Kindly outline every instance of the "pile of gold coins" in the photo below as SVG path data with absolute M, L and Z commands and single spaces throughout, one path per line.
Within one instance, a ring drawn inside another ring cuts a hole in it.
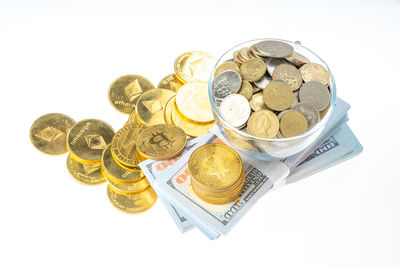
M 209 74 L 216 62 L 215 58 L 203 52 L 187 52 L 177 58 L 174 65 L 175 73 L 168 76 L 161 80 L 157 88 L 147 79 L 139 75 L 126 75 L 118 78 L 109 86 L 108 97 L 112 106 L 129 117 L 123 128 L 115 132 L 111 126 L 103 121 L 95 119 L 88 119 L 76 122 L 66 115 L 57 113 L 47 114 L 37 119 L 33 124 L 30 131 L 31 142 L 39 150 L 47 154 L 57 155 L 69 152 L 67 160 L 67 168 L 75 180 L 86 185 L 96 185 L 108 181 L 107 192 L 108 197 L 113 206 L 124 212 L 132 214 L 140 213 L 152 207 L 156 201 L 157 197 L 149 182 L 137 165 L 145 159 L 164 160 L 178 156 L 184 150 L 188 138 L 200 136 L 205 133 L 215 124 L 208 96 L 207 82 Z M 217 202 L 225 201 L 240 193 L 244 183 L 243 166 L 238 175 L 234 173 L 228 178 L 235 181 L 224 188 L 222 184 L 214 190 L 204 186 L 200 178 L 195 181 L 198 194 L 204 195 L 206 200 Z
M 233 52 L 233 58 L 223 63 L 216 68 L 212 87 L 212 94 L 219 106 L 219 110 L 224 120 L 233 127 L 240 129 L 254 136 L 264 138 L 286 138 L 299 135 L 314 127 L 324 116 L 330 107 L 331 91 L 328 86 L 330 79 L 329 73 L 323 66 L 316 63 L 312 63 L 304 56 L 295 51 L 291 45 L 284 42 L 272 40 L 266 40 Z
M 201 199 L 209 203 L 216 204 L 226 204 L 231 202 L 239 196 L 243 189 L 245 181 L 245 173 L 242 161 L 238 153 L 228 146 L 216 143 L 214 144 L 208 144 L 200 147 L 193 152 L 189 159 L 188 166 L 191 176 L 191 183 L 193 191 Z

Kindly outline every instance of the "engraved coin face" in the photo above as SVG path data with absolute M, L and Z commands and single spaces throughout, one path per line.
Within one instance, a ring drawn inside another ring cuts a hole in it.
M 35 148 L 42 152 L 46 154 L 53 155 L 57 155 L 62 154 L 67 152 L 67 147 L 66 142 L 67 138 L 67 134 L 71 127 L 75 124 L 74 120 L 66 115 L 58 113 L 51 113 L 42 116 L 35 120 L 30 129 L 30 137 L 31 141 Z
M 108 184 L 107 191 L 107 195 L 112 205 L 122 212 L 130 214 L 137 214 L 145 211 L 149 209 L 153 206 L 157 199 L 157 195 L 154 191 L 152 187 L 149 187 L 139 192 L 135 193 L 128 193 L 120 191 Z
M 179 55 L 174 64 L 174 69 L 178 79 L 184 83 L 191 82 L 207 82 L 211 73 L 212 69 L 216 63 L 216 59 L 212 56 L 204 52 L 196 51 L 188 52 Z
M 294 96 L 292 89 L 289 85 L 282 81 L 272 81 L 272 82 L 268 84 L 268 86 L 264 89 L 263 94 L 264 101 L 267 107 L 273 110 L 277 111 L 281 111 L 290 107 L 293 102 Z
M 179 111 L 187 118 L 194 121 L 203 123 L 212 122 L 214 119 L 208 94 L 208 83 L 188 83 L 181 87 L 176 96 L 176 105 Z
M 143 190 L 149 187 L 150 185 L 149 181 L 144 177 L 137 181 L 138 182 L 126 183 L 118 183 L 113 180 L 112 180 L 109 178 L 110 176 L 104 172 L 104 176 L 105 176 L 108 183 L 114 188 L 119 191 L 121 191 L 124 193 L 135 193 Z
M 130 167 L 134 167 L 138 165 L 140 161 L 139 162 L 138 156 L 136 152 L 136 143 L 138 135 L 148 126 L 137 124 L 131 124 L 119 130 L 114 136 L 111 143 L 111 148 L 112 156 L 119 162 L 126 166 Z
M 295 105 L 291 108 L 291 109 L 299 112 L 305 116 L 307 120 L 308 124 L 308 129 L 310 129 L 320 121 L 320 115 L 318 111 L 315 107 L 310 104 L 306 103 L 299 103 Z
M 293 91 L 299 89 L 302 84 L 302 77 L 298 69 L 294 66 L 290 64 L 281 64 L 276 67 L 272 75 L 272 79 L 275 80 L 282 80 L 286 82 L 287 84 L 291 86 Z
M 140 133 L 137 140 L 137 151 L 145 157 L 158 160 L 170 159 L 180 154 L 184 149 L 186 145 L 187 141 L 186 135 L 184 131 L 180 128 L 176 126 L 172 125 L 164 124 L 159 124 L 147 128 Z
M 326 86 L 328 85 L 330 79 L 329 74 L 329 73 L 322 65 L 315 63 L 306 63 L 308 64 L 304 64 L 300 69 L 300 72 L 304 81 L 304 82 L 315 81 L 319 82 Z
M 263 77 L 266 72 L 266 65 L 264 61 L 258 58 L 254 58 L 246 61 L 240 66 L 240 72 L 243 79 L 246 80 L 250 82 L 254 82 L 259 80 Z
M 278 119 L 275 114 L 271 111 L 267 110 L 261 110 L 254 112 L 250 117 L 247 124 L 249 133 L 250 134 L 257 137 L 272 139 L 273 138 L 277 135 L 279 128 L 279 123 Z
M 260 92 L 253 95 L 250 100 L 250 106 L 253 111 L 257 111 L 263 109 L 269 109 L 265 104 L 263 94 L 263 92 Z
M 248 100 L 250 100 L 253 94 L 253 90 L 254 90 L 252 86 L 248 81 L 244 80 L 243 79 L 241 87 L 238 93 L 241 95 L 242 95 Z
M 184 84 L 178 80 L 174 74 L 170 74 L 162 79 L 159 83 L 157 87 L 157 88 L 168 89 L 174 91 L 175 93 L 179 90 L 178 89 Z
M 238 92 L 241 87 L 242 81 L 241 75 L 237 72 L 233 70 L 228 70 L 219 74 L 214 80 L 212 85 L 213 85 L 212 91 L 213 95 L 216 99 L 222 100 L 223 99 L 227 96 L 234 93 Z
M 301 87 L 299 93 L 299 98 L 300 102 L 304 103 L 308 103 L 312 105 L 319 111 L 321 111 L 325 109 L 330 103 L 331 96 L 329 91 L 327 87 L 323 84 L 317 81 L 311 81 L 304 83 Z
M 228 70 L 232 70 L 238 72 L 236 73 L 240 73 L 240 70 L 238 65 L 234 62 L 224 62 L 216 68 L 214 75 L 214 77 L 218 76 L 221 73 Z
M 118 78 L 112 83 L 109 89 L 108 93 L 108 97 L 111 104 L 115 109 L 121 112 L 126 114 L 130 114 L 135 108 L 136 103 L 139 96 L 143 93 L 155 87 L 149 80 L 141 76 L 137 75 L 126 75 Z
M 307 120 L 304 115 L 297 111 L 292 110 L 283 115 L 280 121 L 280 131 L 284 137 L 291 137 L 296 136 L 303 133 L 308 130 L 308 124 Z
M 292 55 L 294 50 L 292 46 L 286 43 L 278 41 L 271 40 L 268 40 L 257 43 L 255 46 L 258 52 L 263 56 L 277 58 L 284 58 Z
M 142 94 L 139 98 L 137 102 L 136 109 L 136 115 L 138 120 L 141 124 L 152 125 L 158 124 L 165 123 L 164 116 L 164 109 L 168 100 L 176 94 L 172 90 L 156 88 L 157 89 L 152 89 Z
M 84 163 L 93 163 L 100 162 L 103 151 L 111 141 L 114 135 L 114 131 L 112 127 L 104 121 L 93 119 L 86 119 L 88 120 L 83 120 L 77 123 L 72 127 L 68 133 L 67 138 L 67 146 L 70 153 L 73 158 L 78 161 Z
M 219 108 L 222 116 L 225 121 L 226 121 L 232 126 L 236 128 L 242 128 L 246 123 L 250 115 L 251 111 L 250 105 L 247 99 L 243 96 L 239 94 L 232 94 L 223 99 Z
M 92 164 L 81 163 L 77 161 L 69 154 L 67 160 L 67 168 L 70 173 L 74 179 L 78 182 L 82 184 L 89 185 L 95 185 L 100 184 L 105 182 L 106 180 L 104 176 L 101 171 L 101 164 L 99 163 L 90 163 Z

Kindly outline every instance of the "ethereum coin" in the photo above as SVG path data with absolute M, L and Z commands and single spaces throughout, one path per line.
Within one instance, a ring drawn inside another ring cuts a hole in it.
M 130 114 L 135 108 L 136 103 L 138 98 L 142 93 L 154 88 L 154 85 L 147 79 L 141 76 L 137 75 L 126 75 L 118 78 L 112 83 L 109 89 L 108 93 L 108 97 L 111 104 L 115 109 L 121 112 L 126 114 Z
M 216 77 L 213 82 L 212 87 L 213 96 L 217 99 L 221 100 L 223 99 L 228 95 L 238 92 L 241 87 L 242 81 L 241 75 L 237 72 L 233 70 L 228 70 L 221 73 L 217 76 Z
M 250 115 L 251 111 L 250 105 L 247 99 L 243 96 L 239 94 L 231 94 L 225 98 L 221 103 L 219 108 L 222 116 L 225 121 L 226 121 L 232 126 L 236 128 L 240 128 L 244 127 Z
M 87 185 L 95 185 L 100 184 L 105 182 L 106 180 L 104 176 L 101 171 L 101 164 L 99 163 L 90 163 L 92 164 L 81 163 L 77 161 L 69 154 L 67 160 L 67 168 L 70 173 L 75 180 L 80 183 Z
M 151 208 L 157 200 L 157 196 L 152 187 L 149 187 L 139 192 L 135 193 L 128 193 L 118 190 L 110 185 L 108 185 L 107 190 L 107 195 L 110 201 L 114 207 L 123 212 L 131 214 L 137 214 L 145 211 Z
M 170 98 L 166 104 L 164 110 L 164 119 L 167 124 L 173 124 L 172 117 L 172 111 L 174 107 L 176 98 L 176 96 L 174 96 Z
M 308 123 L 306 118 L 304 115 L 297 111 L 290 111 L 285 114 L 282 117 L 280 121 L 280 131 L 284 137 L 291 137 L 296 136 L 305 132 L 308 128 Z
M 284 58 L 292 55 L 294 50 L 292 46 L 286 43 L 279 41 L 269 40 L 268 40 L 257 43 L 255 46 L 258 52 L 262 55 L 267 57 L 280 58 Z
M 110 177 L 107 173 L 103 172 L 104 175 L 109 184 L 114 188 L 125 193 L 133 193 L 141 191 L 149 187 L 150 185 L 149 181 L 144 177 L 140 179 L 140 180 L 136 182 L 123 184 L 124 183 L 116 183 L 114 180 L 110 179 Z
M 192 82 L 207 82 L 209 78 L 211 72 L 217 60 L 212 56 L 204 52 L 196 51 L 191 52 L 187 52 L 180 55 L 176 60 L 174 64 L 174 69 L 178 79 L 180 79 L 183 83 Z
M 319 111 L 321 111 L 325 109 L 329 105 L 331 97 L 330 93 L 327 87 L 323 84 L 317 81 L 311 81 L 304 83 L 301 87 L 299 93 L 299 98 L 300 102 L 304 103 L 308 103 L 312 105 Z
M 157 87 L 158 88 L 168 89 L 174 91 L 175 93 L 179 90 L 178 89 L 184 84 L 178 80 L 174 74 L 172 74 L 163 78 L 160 82 Z
M 63 154 L 67 152 L 67 148 L 66 141 L 67 134 L 70 129 L 75 123 L 73 119 L 63 114 L 55 113 L 51 113 L 42 116 L 35 120 L 30 129 L 30 137 L 31 141 L 35 148 L 42 152 L 46 154 L 55 155 Z

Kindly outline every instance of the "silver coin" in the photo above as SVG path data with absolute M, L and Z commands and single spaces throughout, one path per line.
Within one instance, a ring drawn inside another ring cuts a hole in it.
M 310 60 L 304 56 L 297 52 L 293 52 L 292 56 L 286 57 L 286 61 L 287 60 L 293 64 L 298 67 L 300 67 L 305 64 L 308 63 L 310 63 Z
M 266 64 L 267 72 L 272 76 L 273 73 L 276 67 L 282 64 L 293 64 L 283 58 L 269 58 L 265 60 Z
M 255 47 L 259 53 L 263 56 L 271 57 L 276 58 L 284 58 L 292 55 L 294 50 L 292 46 L 286 43 L 278 41 L 270 40 L 266 40 L 268 41 L 263 41 L 256 44 Z
M 320 116 L 319 112 L 313 105 L 306 103 L 298 103 L 292 108 L 290 109 L 297 111 L 301 113 L 306 117 L 308 124 L 308 129 L 312 128 L 315 125 L 320 121 Z
M 224 99 L 227 95 L 233 94 L 239 91 L 240 88 L 242 83 L 242 79 L 240 75 L 240 74 L 235 71 L 231 70 L 228 70 L 221 73 L 217 76 L 215 78 L 213 82 L 213 93 L 214 97 L 220 100 Z
M 258 81 L 252 83 L 257 87 L 257 88 L 263 90 L 272 80 L 272 78 L 267 72 L 266 75 L 265 75 Z
M 310 81 L 305 83 L 300 87 L 299 94 L 299 99 L 301 103 L 308 103 L 314 106 L 318 111 L 322 111 L 323 110 L 329 105 L 331 97 L 330 93 L 327 87 L 323 84 L 319 82 L 315 81 Z
M 245 126 L 250 115 L 251 111 L 250 105 L 248 100 L 243 96 L 239 94 L 231 94 L 224 98 L 224 99 L 221 103 L 220 107 L 219 107 L 221 115 L 225 121 L 226 121 L 232 126 L 239 129 Z

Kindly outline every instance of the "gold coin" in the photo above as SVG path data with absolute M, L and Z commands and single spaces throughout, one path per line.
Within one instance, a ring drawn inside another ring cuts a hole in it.
M 109 178 L 108 174 L 107 174 L 104 172 L 103 174 L 110 185 L 114 188 L 125 193 L 133 193 L 141 191 L 149 187 L 150 185 L 146 177 L 143 178 L 137 182 L 125 184 L 121 184 L 117 183 Z
M 148 158 L 159 160 L 169 159 L 181 154 L 185 147 L 187 142 L 186 134 L 182 129 L 178 127 L 173 125 L 163 124 L 159 124 L 147 128 L 140 133 L 137 140 L 137 149 L 139 153 Z
M 246 61 L 250 59 L 251 59 L 251 58 L 248 53 L 249 49 L 248 47 L 242 47 L 239 51 L 239 56 L 245 60 Z
M 179 90 L 178 89 L 184 84 L 178 80 L 175 76 L 174 74 L 170 74 L 162 79 L 159 83 L 157 87 L 157 88 L 168 89 L 174 91 L 175 93 Z
M 70 153 L 72 157 L 76 160 L 83 163 L 93 163 L 100 162 L 103 151 L 111 141 L 114 135 L 114 130 L 110 125 L 103 121 L 95 119 L 87 119 L 78 122 L 71 128 L 67 135 L 67 146 Z
M 143 93 L 155 87 L 149 80 L 141 76 L 137 75 L 126 75 L 118 78 L 112 83 L 109 89 L 108 93 L 108 97 L 111 104 L 115 109 L 121 112 L 126 114 L 130 114 L 135 108 L 136 103 L 139 96 Z
M 120 166 L 114 159 L 112 155 L 111 149 L 111 145 L 107 145 L 109 146 L 103 152 L 101 165 L 103 170 L 107 175 L 111 179 L 117 183 L 132 183 L 141 180 L 144 176 L 143 172 L 141 171 L 139 167 L 132 168 L 128 170 Z
M 282 81 L 271 81 L 266 87 L 263 92 L 263 95 L 264 101 L 267 107 L 273 110 L 277 111 L 281 111 L 288 108 L 292 105 L 294 97 L 294 95 L 292 91 L 292 89 L 289 85 Z
M 233 62 L 228 62 L 230 61 L 223 63 L 216 68 L 214 75 L 214 77 L 218 76 L 219 74 L 227 70 L 233 70 L 239 73 L 240 75 L 240 70 L 237 64 Z
M 69 130 L 75 123 L 73 119 L 63 114 L 57 113 L 51 113 L 42 116 L 35 120 L 32 125 L 30 129 L 30 139 L 35 148 L 42 152 L 46 154 L 53 155 L 57 155 L 62 154 L 67 152 L 66 138 Z
M 288 61 L 294 64 L 298 67 L 300 67 L 305 64 L 308 63 L 310 63 L 310 60 L 304 56 L 299 53 L 295 52 L 292 52 L 294 53 L 290 56 L 285 58 L 288 60 Z
M 302 84 L 302 77 L 298 69 L 294 66 L 290 64 L 281 64 L 277 66 L 273 72 L 272 77 L 273 80 L 282 80 L 286 82 L 287 84 L 291 86 L 293 91 L 299 89 Z
M 282 117 L 280 121 L 280 130 L 281 134 L 285 137 L 289 137 L 296 136 L 305 132 L 308 128 L 308 124 L 307 120 L 303 114 L 299 112 L 295 111 L 290 111 L 285 114 Z
M 148 126 L 137 124 L 131 124 L 119 130 L 114 136 L 111 143 L 111 149 L 112 155 L 116 160 L 124 165 L 129 167 L 133 167 L 138 165 L 139 161 L 136 151 L 136 144 L 137 138 L 141 131 L 143 131 Z
M 175 103 L 176 96 L 174 96 L 170 98 L 166 104 L 164 110 L 164 119 L 167 124 L 173 124 L 172 117 L 172 111 L 174 107 Z
M 322 65 L 315 63 L 306 63 L 300 68 L 300 72 L 304 82 L 315 81 L 317 81 L 327 86 L 329 82 L 329 73 Z
M 233 56 L 234 62 L 240 67 L 243 62 L 239 57 L 239 51 L 234 51 Z
M 172 114 L 172 120 L 173 124 L 183 129 L 186 134 L 187 135 L 193 137 L 197 137 L 202 135 L 208 132 L 215 124 L 215 122 L 207 123 L 200 123 L 190 120 L 186 118 L 180 113 L 175 104 L 175 102 L 173 102 L 172 111 L 171 116 Z
M 251 84 L 247 81 L 246 80 L 242 80 L 242 84 L 240 89 L 239 90 L 238 94 L 240 94 L 244 96 L 248 100 L 250 100 L 253 94 L 253 88 Z
M 137 214 L 145 211 L 151 208 L 157 200 L 157 196 L 152 187 L 149 187 L 142 191 L 135 193 L 129 193 L 123 192 L 114 188 L 110 184 L 107 187 L 107 195 L 109 199 L 113 206 L 117 208 L 117 209 L 126 213 L 133 214 Z
M 149 125 L 153 125 L 165 123 L 164 116 L 164 109 L 166 104 L 171 97 L 175 96 L 175 94 L 172 90 L 156 88 L 148 91 L 142 94 L 139 98 L 136 107 L 136 115 L 139 123 Z
M 206 144 L 196 149 L 189 158 L 188 167 L 193 180 L 194 179 L 200 184 L 206 187 L 212 188 L 216 190 L 220 190 L 226 188 L 228 188 L 236 183 L 240 177 L 243 169 L 243 164 L 241 159 L 237 152 L 228 146 L 223 144 Z
M 106 180 L 104 176 L 101 171 L 101 164 L 99 163 L 90 163 L 92 164 L 81 163 L 77 161 L 69 154 L 67 160 L 67 168 L 70 173 L 75 180 L 80 183 L 87 185 L 95 185 L 100 184 L 105 182 Z
M 255 82 L 261 79 L 264 75 L 266 71 L 266 66 L 265 62 L 261 59 L 257 58 L 253 58 L 246 61 L 240 66 L 240 73 L 243 79 L 248 81 L 249 82 Z
M 136 116 L 136 112 L 134 109 L 130 114 L 128 120 L 125 125 L 125 126 L 133 124 L 139 124 L 139 122 L 137 120 Z
M 250 106 L 253 111 L 256 111 L 264 109 L 268 109 L 268 108 L 265 104 L 263 94 L 263 92 L 261 92 L 254 94 L 250 99 Z
M 250 117 L 247 124 L 249 134 L 258 137 L 271 139 L 275 137 L 279 130 L 279 121 L 276 115 L 272 111 L 266 110 L 260 110 L 253 113 Z
M 184 83 L 191 82 L 207 82 L 211 73 L 212 69 L 216 63 L 216 59 L 212 56 L 204 52 L 196 51 L 191 52 L 187 52 L 180 55 L 175 61 L 174 65 L 174 69 L 178 79 Z
M 208 83 L 187 83 L 181 87 L 176 96 L 176 104 L 179 111 L 187 118 L 197 122 L 212 122 L 214 119 L 212 110 L 208 94 Z
M 323 110 L 319 112 L 320 116 L 321 121 L 322 119 L 326 114 L 328 111 L 330 107 L 330 102 L 329 105 Z

